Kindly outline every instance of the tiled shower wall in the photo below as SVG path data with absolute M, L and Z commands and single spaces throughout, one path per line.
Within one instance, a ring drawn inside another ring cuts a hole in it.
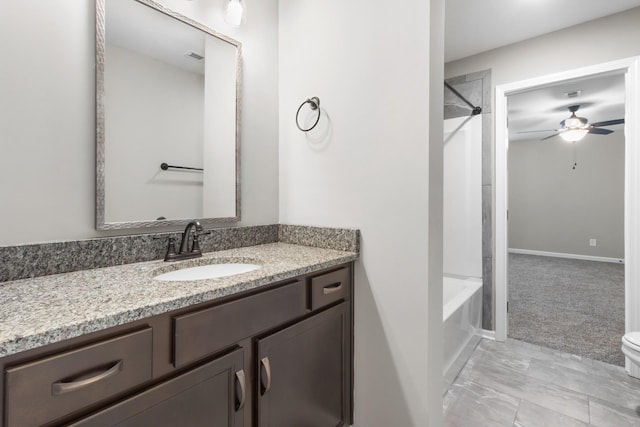
M 446 81 L 475 106 L 482 106 L 482 238 L 483 292 L 483 314 L 482 325 L 483 329 L 490 330 L 494 329 L 493 309 L 494 305 L 493 247 L 494 244 L 493 231 L 492 201 L 493 195 L 492 172 L 493 157 L 492 152 L 492 141 L 491 70 L 486 70 L 448 79 Z M 444 119 L 449 119 L 471 115 L 471 108 L 450 90 L 445 87 L 444 108 Z

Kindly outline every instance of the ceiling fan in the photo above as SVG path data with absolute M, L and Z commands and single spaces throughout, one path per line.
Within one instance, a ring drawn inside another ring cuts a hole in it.
M 560 135 L 565 140 L 569 142 L 576 142 L 582 139 L 588 133 L 603 135 L 607 135 L 613 133 L 614 131 L 607 129 L 603 129 L 603 127 L 616 125 L 624 123 L 624 119 L 617 119 L 588 124 L 588 119 L 576 116 L 576 112 L 580 109 L 580 105 L 573 105 L 568 107 L 569 112 L 572 113 L 570 117 L 560 122 L 561 128 L 552 130 L 519 132 L 519 133 L 540 132 L 544 132 L 555 131 L 556 133 L 541 139 L 544 140 Z

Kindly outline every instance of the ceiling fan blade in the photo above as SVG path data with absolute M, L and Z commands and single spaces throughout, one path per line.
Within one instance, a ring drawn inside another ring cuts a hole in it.
M 620 124 L 624 124 L 625 120 L 623 119 L 614 119 L 616 120 L 602 121 L 604 122 L 593 123 L 592 126 L 595 127 L 610 126 Z
M 558 135 L 559 135 L 559 133 L 555 133 L 555 134 L 549 136 L 542 139 L 541 140 L 541 141 L 549 139 Z
M 589 133 L 593 134 L 606 135 L 613 133 L 614 131 L 606 129 L 598 128 L 594 127 L 589 130 Z
M 537 130 L 527 131 L 523 131 L 515 132 L 519 134 L 528 133 L 545 132 L 557 132 L 557 129 L 552 129 L 550 130 Z

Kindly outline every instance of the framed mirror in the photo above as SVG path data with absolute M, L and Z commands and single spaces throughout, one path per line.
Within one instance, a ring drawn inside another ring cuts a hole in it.
M 152 227 L 186 224 L 190 220 L 199 219 L 203 224 L 240 221 L 240 170 L 239 153 L 241 93 L 241 44 L 195 21 L 169 10 L 150 0 L 96 0 L 96 229 L 101 230 Z

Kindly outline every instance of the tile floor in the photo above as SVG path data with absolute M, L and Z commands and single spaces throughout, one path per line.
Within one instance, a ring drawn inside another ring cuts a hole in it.
M 504 343 L 483 339 L 444 397 L 444 414 L 445 426 L 473 427 L 478 426 L 498 427 L 503 426 L 533 427 L 596 426 L 606 427 L 629 426 L 640 426 L 640 381 L 628 376 L 623 368 L 511 339 Z

